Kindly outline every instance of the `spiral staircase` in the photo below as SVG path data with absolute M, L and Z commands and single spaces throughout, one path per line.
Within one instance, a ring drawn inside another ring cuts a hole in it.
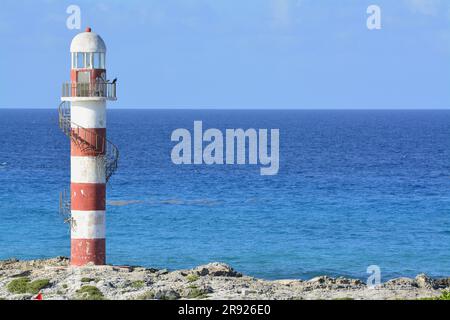
M 74 142 L 81 150 L 86 151 L 101 159 L 100 164 L 105 170 L 106 180 L 107 184 L 118 168 L 119 151 L 117 147 L 105 137 L 91 130 L 82 127 L 76 124 L 71 121 L 70 102 L 65 101 L 60 104 L 58 109 L 59 117 L 59 126 L 62 132 Z M 59 208 L 60 214 L 63 216 L 66 223 L 71 223 L 71 210 L 70 193 L 65 190 L 60 193 Z

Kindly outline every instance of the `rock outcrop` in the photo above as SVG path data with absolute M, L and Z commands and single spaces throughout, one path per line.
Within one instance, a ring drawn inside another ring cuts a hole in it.
M 307 281 L 297 280 L 284 280 L 268 281 L 243 275 L 224 263 L 212 263 L 189 270 L 168 271 L 140 267 L 120 266 L 87 266 L 80 268 L 70 267 L 68 258 L 58 257 L 53 259 L 44 260 L 20 261 L 15 259 L 0 261 L 0 299 L 9 299 L 20 300 L 33 299 L 40 291 L 44 299 L 62 300 L 75 299 L 157 299 L 161 300 L 182 299 L 338 299 L 409 299 L 430 298 L 440 296 L 444 290 L 450 290 L 450 278 L 434 279 L 422 274 L 413 279 L 409 278 L 392 279 L 372 289 L 358 279 L 336 278 L 321 276 Z

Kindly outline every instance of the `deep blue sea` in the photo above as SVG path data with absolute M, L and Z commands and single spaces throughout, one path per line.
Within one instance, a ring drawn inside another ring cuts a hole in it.
M 108 185 L 107 240 L 107 258 L 109 263 L 124 265 L 142 265 L 159 268 L 188 268 L 214 261 L 226 262 L 239 271 L 254 276 L 271 279 L 288 278 L 307 278 L 323 274 L 359 277 L 365 280 L 367 267 L 374 264 L 380 266 L 383 280 L 399 276 L 414 276 L 422 271 L 434 276 L 450 276 L 450 111 L 179 111 L 113 110 L 108 113 L 108 135 L 121 151 L 120 168 Z M 58 130 L 57 110 L 0 110 L 0 260 L 12 257 L 27 259 L 70 255 L 69 227 L 58 214 L 59 192 L 70 186 L 70 141 Z M 193 120 L 202 120 L 204 128 L 280 128 L 280 173 L 276 176 L 260 176 L 259 166 L 175 166 L 169 157 L 174 143 L 170 141 L 172 130 L 179 128 L 193 129 Z

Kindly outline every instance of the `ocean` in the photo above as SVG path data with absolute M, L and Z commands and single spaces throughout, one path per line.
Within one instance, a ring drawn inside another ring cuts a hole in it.
M 306 279 L 317 275 L 348 276 L 367 279 L 367 266 L 379 265 L 383 280 L 401 276 L 412 276 L 424 272 L 432 276 L 450 276 L 450 111 L 324 111 L 110 110 L 108 114 L 108 137 L 120 149 L 119 169 L 108 184 L 107 233 L 107 263 L 173 269 L 188 268 L 215 261 L 228 263 L 239 271 L 252 276 L 270 279 L 295 278 Z M 0 109 L 0 260 L 14 257 L 22 259 L 45 258 L 70 254 L 70 238 L 69 227 L 58 213 L 59 193 L 70 186 L 70 143 L 57 126 L 57 110 Z M 280 128 L 280 170 L 277 176 L 260 176 L 260 166 L 218 165 L 173 165 L 170 155 L 175 143 L 170 140 L 172 131 L 178 128 L 193 129 L 194 120 L 202 120 L 205 129 L 254 128 Z

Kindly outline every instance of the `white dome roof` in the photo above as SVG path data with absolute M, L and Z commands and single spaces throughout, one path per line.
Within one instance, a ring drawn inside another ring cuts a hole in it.
M 72 41 L 70 50 L 73 54 L 73 52 L 86 52 L 91 53 L 93 52 L 106 53 L 106 46 L 102 38 L 98 34 L 88 31 L 76 35 Z

